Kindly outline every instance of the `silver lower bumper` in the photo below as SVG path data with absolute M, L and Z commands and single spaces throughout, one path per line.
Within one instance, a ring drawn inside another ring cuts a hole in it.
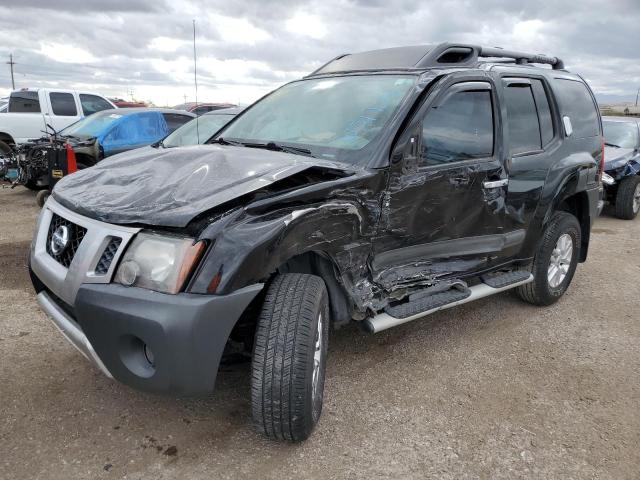
M 51 298 L 46 292 L 40 292 L 37 296 L 37 300 L 40 306 L 51 319 L 54 324 L 73 346 L 91 362 L 95 365 L 109 378 L 113 377 L 96 353 L 88 339 L 82 331 L 77 325 Z

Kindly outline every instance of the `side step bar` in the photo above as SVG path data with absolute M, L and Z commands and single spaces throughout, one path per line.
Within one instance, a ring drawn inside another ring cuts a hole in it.
M 370 333 L 377 333 L 390 328 L 412 321 L 445 309 L 466 303 L 499 293 L 533 281 L 533 275 L 529 274 L 528 278 L 506 285 L 498 287 L 491 286 L 485 283 L 481 283 L 470 288 L 471 294 L 463 299 L 449 303 L 403 318 L 397 318 L 392 316 L 387 313 L 381 313 L 364 321 L 364 329 Z

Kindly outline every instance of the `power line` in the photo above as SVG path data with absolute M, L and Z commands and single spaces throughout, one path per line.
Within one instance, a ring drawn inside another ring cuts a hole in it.
M 12 90 L 15 90 L 14 71 L 13 67 L 16 63 L 13 61 L 13 57 L 11 53 L 9 62 L 6 62 L 6 64 L 10 65 L 11 75 L 12 86 Z

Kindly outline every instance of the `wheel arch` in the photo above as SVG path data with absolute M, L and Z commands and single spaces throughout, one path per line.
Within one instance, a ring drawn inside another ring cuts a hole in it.
M 339 270 L 336 262 L 327 252 L 311 250 L 292 257 L 279 266 L 276 273 L 305 273 L 319 276 L 325 283 L 329 297 L 329 301 L 332 320 L 333 325 L 338 327 L 348 323 L 351 318 L 353 308 L 349 297 L 345 289 L 339 280 Z
M 14 145 L 15 147 L 15 141 L 13 137 L 8 133 L 4 132 L 0 132 L 0 141 L 2 141 L 10 145 Z
M 580 191 L 563 197 L 558 201 L 556 207 L 551 211 L 564 211 L 575 216 L 580 224 L 581 232 L 581 244 L 579 262 L 586 261 L 590 239 L 591 220 L 588 194 L 584 191 Z
M 232 340 L 244 345 L 245 350 L 250 351 L 253 344 L 255 332 L 257 327 L 257 319 L 269 286 L 278 274 L 293 273 L 299 273 L 315 275 L 323 280 L 327 289 L 331 322 L 334 328 L 340 328 L 351 320 L 353 309 L 353 304 L 345 289 L 338 279 L 339 278 L 337 263 L 327 252 L 312 250 L 291 257 L 276 268 L 266 281 L 263 289 L 245 309 L 228 337 Z

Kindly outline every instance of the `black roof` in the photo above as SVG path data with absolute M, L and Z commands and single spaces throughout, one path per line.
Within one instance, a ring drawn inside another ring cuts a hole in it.
M 309 76 L 344 72 L 390 70 L 424 70 L 440 67 L 469 67 L 476 66 L 481 58 L 499 58 L 511 63 L 522 64 L 534 63 L 549 64 L 555 69 L 565 69 L 562 60 L 556 57 L 505 50 L 497 47 L 483 47 L 478 45 L 451 43 L 443 43 L 435 45 L 409 46 L 384 49 L 351 54 L 340 55 L 313 72 Z

